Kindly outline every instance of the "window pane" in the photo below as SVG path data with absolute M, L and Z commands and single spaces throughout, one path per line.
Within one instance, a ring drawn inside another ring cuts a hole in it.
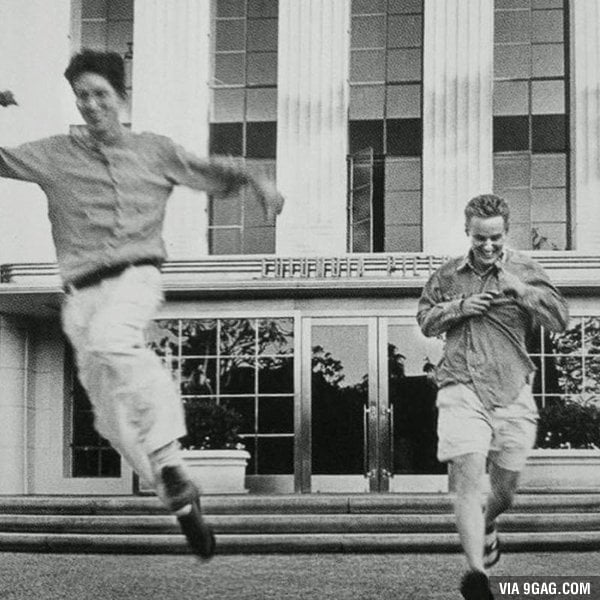
M 217 0 L 216 4 L 217 12 L 217 17 L 244 17 L 245 13 L 245 0 Z
M 134 15 L 133 4 L 133 0 L 109 0 L 108 5 L 108 18 L 116 20 L 119 19 L 124 19 L 133 20 Z
M 210 124 L 210 154 L 218 154 L 238 156 L 242 156 L 243 127 L 242 123 L 224 123 L 220 124 Z
M 248 85 L 276 85 L 277 81 L 277 53 L 250 53 L 247 55 L 248 67 L 247 81 Z
M 256 336 L 255 319 L 250 319 L 240 318 L 238 319 L 224 319 L 221 321 L 220 336 L 220 350 L 223 355 L 238 357 L 255 355 Z M 245 368 L 254 364 L 252 358 L 251 362 L 240 358 L 235 364 L 241 365 Z
M 351 44 L 351 48 L 381 48 L 385 47 L 385 16 L 366 16 L 364 17 L 352 17 Z
M 349 145 L 351 154 L 367 148 L 372 148 L 375 154 L 381 154 L 383 151 L 383 122 L 380 120 L 360 120 L 356 121 L 350 121 L 349 126 Z
M 351 52 L 351 66 L 350 79 L 353 83 L 375 81 L 383 81 L 385 78 L 385 52 L 382 50 L 355 50 Z
M 511 247 L 522 250 L 528 250 L 532 248 L 531 239 L 531 227 L 530 223 L 524 224 L 511 224 L 508 236 L 508 240 L 511 246 Z
M 181 321 L 182 355 L 213 356 L 217 354 L 217 319 L 186 319 Z M 214 375 L 216 364 L 212 368 L 213 375 L 211 375 L 214 383 L 215 380 Z M 178 321 L 169 321 L 175 325 Z M 219 199 L 216 203 L 222 202 Z M 175 327 L 173 331 L 178 331 Z
M 254 20 L 249 20 L 247 24 L 248 28 L 248 34 L 247 47 L 249 52 L 260 51 L 277 51 L 277 43 L 278 45 L 277 34 L 278 24 L 276 19 L 258 19 Z
M 419 15 L 404 15 L 400 16 L 390 16 L 388 20 L 388 33 L 387 44 L 388 48 L 420 47 L 422 43 L 422 17 Z
M 121 21 L 119 22 L 113 22 L 109 24 L 107 42 L 109 50 L 124 54 L 128 51 L 128 44 L 133 42 L 133 21 Z
M 532 114 L 560 114 L 565 112 L 565 96 L 564 83 L 562 80 L 554 81 L 532 81 Z
M 261 358 L 259 361 L 259 393 L 266 394 L 293 394 L 294 364 L 294 359 L 286 357 L 273 357 L 271 358 Z
M 248 227 L 244 229 L 243 252 L 245 254 L 273 254 L 275 251 L 275 226 L 266 226 L 264 227 Z
M 422 123 L 421 119 L 391 119 L 387 121 L 387 137 L 386 141 L 387 153 L 394 156 L 420 156 L 422 153 Z
M 417 191 L 413 192 L 391 191 L 387 191 L 385 197 L 385 218 L 386 224 L 393 225 L 403 225 L 407 224 L 416 225 L 421 225 L 421 193 Z
M 278 437 L 272 438 L 257 438 L 257 472 L 260 474 L 289 474 L 293 473 L 294 442 L 293 437 Z
M 532 8 L 536 9 L 551 8 L 555 8 L 560 9 L 564 8 L 564 0 L 532 0 Z
M 248 0 L 248 14 L 249 18 L 262 17 L 278 17 L 278 0 Z
M 397 49 L 388 51 L 387 82 L 413 81 L 421 81 L 422 77 L 422 70 L 421 49 Z
M 216 85 L 231 84 L 245 84 L 245 53 L 217 53 L 215 56 L 215 75 L 214 77 Z
M 216 26 L 216 38 L 215 47 L 217 52 L 222 51 L 245 51 L 245 22 L 242 20 L 236 20 L 234 21 L 217 21 Z
M 542 44 L 532 46 L 533 74 L 534 77 L 559 77 L 564 76 L 564 48 L 562 44 Z
M 352 246 L 351 251 L 359 253 L 370 252 L 372 251 L 371 244 L 372 243 L 371 236 L 371 221 L 364 221 L 353 226 L 352 231 Z
M 421 115 L 421 84 L 416 85 L 394 85 L 388 87 L 387 108 L 387 118 L 419 118 Z
M 510 212 L 511 230 L 514 223 L 525 223 L 529 225 L 531 220 L 531 192 L 529 188 L 524 189 L 511 189 L 502 191 L 501 194 L 504 198 L 509 206 Z
M 241 225 L 241 199 L 237 196 L 229 196 L 217 199 L 211 201 L 211 225 L 216 226 Z
M 250 121 L 276 121 L 277 117 L 277 90 L 274 88 L 269 88 L 265 89 L 247 89 L 247 111 L 246 118 Z
M 247 127 L 246 155 L 250 158 L 275 158 L 276 154 L 277 132 L 277 126 L 276 122 L 248 122 Z
M 566 230 L 565 223 L 550 223 L 534 222 L 531 226 L 537 230 L 538 234 L 546 238 L 544 245 L 544 249 L 564 250 L 566 247 Z
M 495 12 L 495 33 L 494 37 L 495 43 L 530 43 L 530 12 L 526 10 L 524 11 L 513 11 L 509 12 L 499 11 Z
M 494 83 L 493 104 L 493 115 L 525 115 L 529 113 L 529 81 L 519 81 L 515 82 L 511 81 L 497 81 Z
M 258 433 L 294 433 L 294 413 L 293 398 L 287 397 L 282 398 L 280 397 L 261 397 L 259 401 Z
M 534 115 L 532 118 L 532 150 L 535 152 L 556 152 L 565 151 L 567 146 L 566 139 L 566 120 L 565 115 Z
M 119 454 L 113 449 L 101 450 L 99 454 L 100 460 L 100 477 L 120 477 L 121 473 L 121 463 Z
M 526 186 L 529 188 L 531 172 L 529 155 L 523 153 L 523 155 L 507 157 L 494 157 L 494 189 Z
M 256 417 L 255 408 L 256 398 L 252 396 L 249 397 L 241 397 L 227 398 L 226 402 L 228 406 L 237 412 L 242 416 L 242 424 L 239 433 L 242 434 L 251 434 L 256 432 Z
M 82 0 L 82 11 L 81 15 L 83 19 L 100 18 L 107 18 L 107 0 Z
M 386 226 L 385 231 L 385 252 L 417 252 L 421 251 L 421 226 L 401 225 L 399 226 Z
M 96 50 L 106 50 L 107 34 L 106 22 L 92 22 L 88 23 L 84 22 L 81 26 L 82 45 L 88 48 Z
M 244 97 L 245 93 L 244 89 L 215 89 L 213 92 L 213 113 L 210 119 L 216 123 L 223 122 L 227 123 L 243 121 L 244 117 Z
M 404 158 L 400 159 L 386 158 L 385 165 L 385 182 L 386 190 L 421 190 L 421 159 L 415 158 Z
M 531 0 L 495 0 L 495 5 L 496 9 L 504 9 L 529 8 Z
M 294 348 L 294 320 L 291 318 L 271 318 L 269 319 L 260 319 L 258 326 L 259 330 L 258 334 L 259 338 L 259 354 L 264 355 L 288 355 L 293 354 Z
M 533 11 L 532 15 L 533 35 L 533 43 L 552 42 L 563 42 L 563 12 L 559 10 L 545 10 L 543 11 Z
M 532 193 L 532 220 L 539 221 L 551 222 L 553 221 L 564 222 L 566 218 L 566 190 L 563 188 L 543 188 L 541 189 L 534 189 Z
M 493 152 L 526 150 L 529 149 L 529 120 L 528 116 L 498 116 L 493 118 Z
M 423 0 L 388 0 L 388 13 L 391 14 L 414 13 L 423 13 Z
M 530 77 L 531 72 L 530 59 L 530 45 L 519 44 L 512 46 L 506 46 L 496 45 L 494 49 L 494 75 L 497 78 L 514 79 L 522 79 Z
M 563 153 L 559 155 L 533 155 L 532 160 L 532 187 L 566 187 L 566 157 Z
M 239 228 L 223 229 L 217 229 L 211 228 L 209 231 L 209 237 L 210 253 L 219 255 L 220 254 L 241 254 L 241 232 Z
M 180 391 L 182 395 L 195 396 L 207 396 L 212 397 L 217 393 L 217 389 L 216 385 L 217 381 L 217 361 L 213 358 L 209 359 L 203 358 L 194 358 L 181 361 Z M 196 345 L 199 346 L 199 339 Z
M 384 13 L 386 9 L 386 0 L 352 0 L 352 5 L 351 9 L 352 15 L 380 13 Z
M 364 86 L 359 86 L 355 85 L 350 87 L 350 104 L 349 117 L 354 120 L 377 119 L 382 119 L 384 115 L 385 89 L 384 85 Z

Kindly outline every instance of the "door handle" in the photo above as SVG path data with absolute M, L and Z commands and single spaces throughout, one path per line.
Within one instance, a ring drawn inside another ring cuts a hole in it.
M 371 410 L 370 407 L 364 406 L 363 415 L 363 472 L 365 478 L 371 478 L 373 474 L 369 469 L 368 458 L 368 445 L 369 418 Z

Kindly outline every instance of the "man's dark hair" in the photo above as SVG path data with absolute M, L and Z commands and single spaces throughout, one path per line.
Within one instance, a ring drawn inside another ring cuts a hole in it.
M 124 99 L 127 95 L 125 80 L 125 76 L 124 63 L 122 58 L 117 52 L 108 52 L 96 51 L 89 49 L 83 49 L 82 51 L 72 56 L 69 64 L 64 74 L 72 88 L 75 81 L 82 73 L 91 72 L 103 76 L 111 85 L 118 94 Z
M 484 194 L 472 198 L 465 207 L 465 227 L 468 233 L 470 222 L 473 217 L 478 217 L 484 219 L 500 216 L 503 218 L 506 232 L 509 228 L 509 208 L 507 202 L 501 197 L 491 194 Z

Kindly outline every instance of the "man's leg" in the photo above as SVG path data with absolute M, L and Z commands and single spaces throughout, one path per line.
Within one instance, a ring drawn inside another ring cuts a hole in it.
M 485 521 L 486 529 L 492 527 L 496 518 L 512 506 L 514 495 L 518 487 L 520 472 L 508 470 L 497 465 L 493 462 L 490 462 L 489 472 L 490 484 L 490 492 L 487 499 L 487 503 L 485 515 Z
M 482 510 L 483 486 L 483 478 L 485 471 L 486 456 L 478 453 L 470 453 L 452 459 L 453 466 L 452 473 L 456 493 L 455 502 L 455 510 L 456 524 L 462 546 L 470 569 L 474 571 L 484 571 L 483 558 L 484 532 L 484 516 Z

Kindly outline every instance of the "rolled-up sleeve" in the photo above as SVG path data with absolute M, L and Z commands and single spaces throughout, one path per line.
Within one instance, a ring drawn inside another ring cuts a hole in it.
M 181 185 L 201 191 L 205 191 L 212 195 L 225 196 L 236 191 L 242 186 L 247 184 L 251 181 L 251 177 L 245 168 L 231 159 L 220 157 L 212 157 L 208 159 L 203 159 L 174 143 L 168 138 L 163 138 L 163 162 L 167 177 L 176 185 Z
M 23 144 L 13 148 L 0 148 L 0 176 L 8 178 L 31 182 L 40 183 L 46 178 L 51 171 L 51 139 L 45 139 Z
M 422 331 L 425 336 L 430 337 L 438 336 L 444 333 L 456 325 L 464 319 L 461 309 L 462 299 L 444 300 L 440 287 L 440 280 L 439 275 L 436 271 L 431 277 L 424 288 L 418 305 L 417 320 Z

